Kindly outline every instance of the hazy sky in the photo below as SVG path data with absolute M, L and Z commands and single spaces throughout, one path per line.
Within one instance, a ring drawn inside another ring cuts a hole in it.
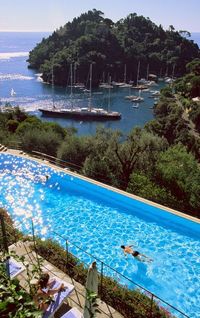
M 161 24 L 166 30 L 169 25 L 173 25 L 176 30 L 186 30 L 190 32 L 200 32 L 200 0 L 97 0 L 43 0 L 0 0 L 0 31 L 52 31 L 58 28 L 74 18 L 85 12 L 94 8 L 103 11 L 106 17 L 108 17 L 115 21 L 125 17 L 130 13 L 136 13 L 145 17 L 148 17 L 157 24 Z

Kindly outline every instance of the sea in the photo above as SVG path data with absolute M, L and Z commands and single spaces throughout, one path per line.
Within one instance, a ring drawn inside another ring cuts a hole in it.
M 146 123 L 154 118 L 153 111 L 154 99 L 150 97 L 151 92 L 147 91 L 141 93 L 144 100 L 143 102 L 136 104 L 125 99 L 125 96 L 139 94 L 134 89 L 117 87 L 110 90 L 106 89 L 97 89 L 92 92 L 92 106 L 120 112 L 122 116 L 120 120 L 108 121 L 101 122 L 95 121 L 84 121 L 62 118 L 52 118 L 42 117 L 39 108 L 48 108 L 53 107 L 53 102 L 56 108 L 64 107 L 71 108 L 70 87 L 55 87 L 52 90 L 52 86 L 42 81 L 40 73 L 36 70 L 29 69 L 27 60 L 29 51 L 33 49 L 42 39 L 47 37 L 51 33 L 37 32 L 0 32 L 0 106 L 2 110 L 6 103 L 17 106 L 31 114 L 33 114 L 45 121 L 52 121 L 56 122 L 62 126 L 67 128 L 72 127 L 76 129 L 78 135 L 91 135 L 95 134 L 98 125 L 115 130 L 119 130 L 126 136 L 135 126 L 143 127 Z M 89 95 L 78 89 L 74 89 L 73 96 L 73 104 L 77 106 L 87 107 L 89 102 Z M 200 33 L 193 33 L 191 39 L 200 46 Z M 163 84 L 149 88 L 152 90 L 159 90 Z

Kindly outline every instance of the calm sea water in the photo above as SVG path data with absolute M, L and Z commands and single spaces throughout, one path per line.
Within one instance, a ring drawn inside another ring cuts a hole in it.
M 195 33 L 191 33 L 191 38 L 190 39 L 194 41 L 194 42 L 198 44 L 198 45 L 200 49 L 200 33 L 198 32 L 193 32 Z
M 0 32 L 0 94 L 1 106 L 8 102 L 15 106 L 18 105 L 27 111 L 31 112 L 40 117 L 41 115 L 37 108 L 44 107 L 48 107 L 52 105 L 52 87 L 42 82 L 36 72 L 27 68 L 28 65 L 26 61 L 28 57 L 28 53 L 36 44 L 40 42 L 42 38 L 49 35 L 46 33 L 17 33 Z M 137 109 L 130 101 L 125 100 L 125 96 L 131 94 L 139 94 L 133 90 L 126 88 L 122 89 L 116 88 L 111 90 L 110 97 L 110 110 L 115 110 L 122 113 L 122 119 L 118 121 L 109 121 L 101 124 L 108 128 L 118 129 L 127 134 L 134 126 L 142 126 L 147 122 L 153 118 L 153 113 L 152 108 L 154 101 L 152 98 L 148 98 L 150 92 L 144 92 L 143 95 L 145 101 L 139 104 Z M 68 119 L 51 119 L 43 118 L 44 120 L 55 121 L 65 127 L 75 127 L 78 131 L 78 135 L 94 134 L 99 123 L 95 121 L 91 122 L 85 122 Z M 69 95 L 69 89 L 56 87 L 54 97 L 56 106 L 70 106 Z M 93 105 L 97 107 L 102 107 L 108 110 L 108 90 L 101 90 L 93 91 Z M 74 91 L 74 104 L 78 106 L 88 106 L 88 95 L 83 93 L 78 89 Z M 15 95 L 11 96 L 11 89 L 15 91 Z M 157 90 L 158 86 L 151 88 Z

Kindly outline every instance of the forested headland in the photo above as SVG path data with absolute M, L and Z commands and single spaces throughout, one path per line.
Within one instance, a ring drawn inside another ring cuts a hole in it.
M 165 31 L 161 25 L 158 26 L 149 19 L 134 13 L 129 14 L 126 18 L 120 20 L 115 23 L 112 20 L 105 18 L 102 12 L 94 9 L 83 14 L 64 25 L 54 32 L 48 38 L 44 39 L 30 52 L 28 61 L 31 68 L 39 69 L 43 74 L 44 81 L 48 82 L 52 82 L 52 66 L 54 74 L 54 83 L 63 86 L 67 85 L 69 78 L 70 64 L 73 63 L 76 75 L 76 81 L 86 83 L 88 78 L 89 66 L 93 62 L 93 85 L 97 86 L 104 76 L 105 82 L 110 75 L 113 81 L 120 81 L 124 80 L 124 66 L 126 65 L 127 72 L 126 81 L 136 81 L 138 63 L 140 60 L 140 76 L 146 78 L 147 70 L 149 66 L 149 72 L 159 76 L 170 75 L 174 72 L 176 76 L 180 76 L 184 74 L 186 70 L 185 65 L 193 59 L 200 57 L 199 49 L 197 44 L 187 38 L 189 32 L 182 30 L 176 31 L 172 25 Z

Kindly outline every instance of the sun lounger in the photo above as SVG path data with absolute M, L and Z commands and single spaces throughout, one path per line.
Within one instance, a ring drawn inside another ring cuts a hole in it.
M 71 294 L 74 289 L 74 286 L 71 284 L 61 280 L 57 278 L 53 278 L 54 280 L 51 285 L 51 289 L 54 289 L 59 288 L 62 283 L 64 283 L 65 288 L 64 290 L 57 293 L 53 296 L 53 300 L 43 315 L 42 318 L 48 318 L 53 317 L 55 313 L 60 307 L 66 298 Z
M 10 277 L 12 279 L 16 277 L 18 275 L 23 271 L 25 270 L 25 268 L 23 264 L 19 262 L 18 262 L 12 257 L 11 257 L 7 260 L 6 260 L 5 264 L 6 270 Z
M 62 316 L 60 317 L 63 318 L 83 318 L 83 314 L 76 308 L 74 307 Z

